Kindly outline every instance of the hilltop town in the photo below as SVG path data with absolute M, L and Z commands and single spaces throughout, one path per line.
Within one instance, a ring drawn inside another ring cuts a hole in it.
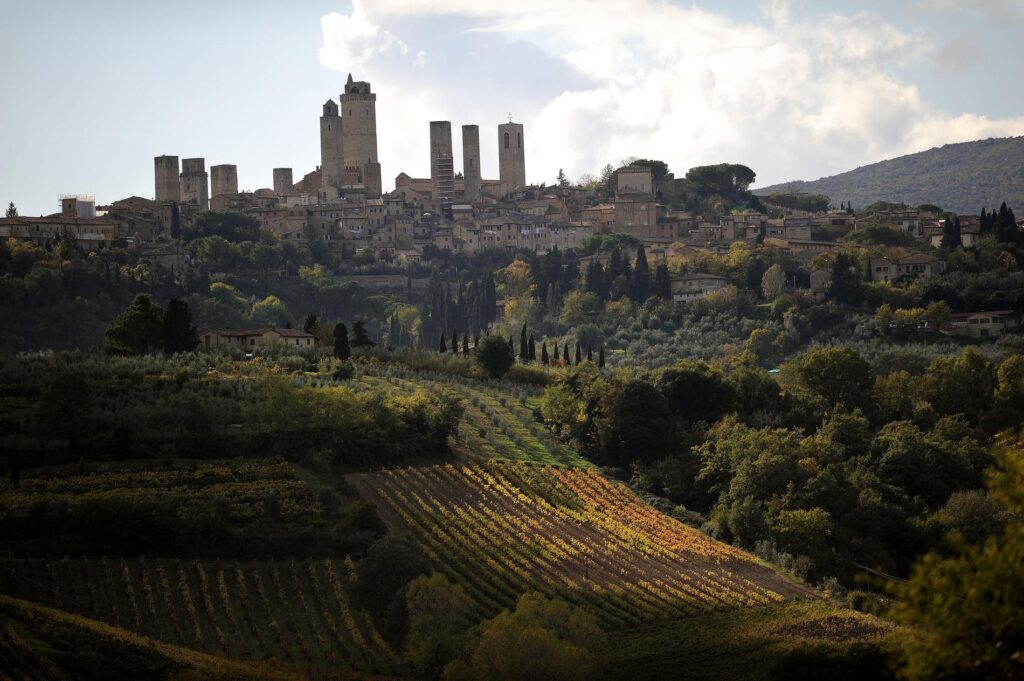
M 98 201 L 92 195 L 60 194 L 60 213 L 20 216 L 13 200 L 0 224 L 0 528 L 0 678 L 160 678 L 730 679 L 907 678 L 925 681 L 948 669 L 967 670 L 961 678 L 1013 678 L 1020 661 L 1001 658 L 1020 603 L 1022 426 L 1024 419 L 1024 223 L 1005 202 L 964 215 L 930 203 L 851 205 L 846 197 L 755 191 L 756 171 L 734 162 L 674 171 L 658 159 L 630 158 L 581 178 L 529 184 L 524 125 L 507 119 L 485 136 L 497 149 L 497 180 L 481 164 L 479 125 L 462 125 L 462 165 L 454 159 L 451 121 L 422 122 L 430 178 L 401 174 L 384 190 L 372 84 L 349 77 L 339 98 L 322 106 L 320 165 L 313 169 L 273 168 L 271 187 L 242 190 L 236 165 L 162 154 L 153 159 L 154 196 Z

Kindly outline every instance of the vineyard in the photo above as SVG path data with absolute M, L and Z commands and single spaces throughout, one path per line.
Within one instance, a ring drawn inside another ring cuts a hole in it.
M 418 389 L 436 390 L 446 388 L 453 390 L 461 399 L 463 411 L 458 433 L 458 448 L 476 459 L 493 459 L 507 461 L 524 461 L 546 465 L 588 467 L 589 463 L 554 437 L 533 417 L 540 404 L 540 393 L 523 386 L 515 386 L 504 389 L 480 381 L 448 374 L 431 374 L 427 372 L 414 372 L 391 367 L 365 366 L 360 367 L 360 374 L 350 382 L 356 390 L 396 393 L 411 393 Z
M 300 475 L 295 466 L 279 458 L 253 460 L 236 459 L 202 462 L 160 464 L 151 460 L 135 466 L 125 463 L 98 465 L 77 474 L 69 471 L 25 476 L 15 489 L 7 479 L 0 481 L 0 507 L 16 514 L 25 513 L 36 503 L 63 504 L 70 508 L 95 501 L 123 501 L 137 503 L 173 501 L 179 515 L 186 517 L 206 514 L 211 504 L 216 503 L 228 521 L 245 524 L 266 514 L 266 499 L 272 498 L 282 518 L 318 515 L 324 510 L 315 489 Z
M 756 562 L 751 555 L 709 538 L 646 505 L 626 487 L 589 470 L 512 463 L 486 462 L 471 466 L 439 466 L 350 475 L 347 479 L 367 498 L 373 501 L 389 524 L 409 529 L 432 561 L 451 578 L 463 584 L 485 614 L 509 607 L 520 593 L 535 590 L 558 595 L 595 613 L 609 628 L 623 628 L 650 621 L 744 606 L 766 605 L 809 596 L 813 593 Z
M 168 643 L 232 659 L 270 661 L 298 667 L 313 665 L 364 672 L 390 673 L 396 666 L 395 655 L 363 612 L 350 608 L 348 591 L 355 572 L 347 561 L 319 560 L 241 563 L 119 558 L 43 560 L 9 559 L 0 563 L 0 593 L 103 622 Z

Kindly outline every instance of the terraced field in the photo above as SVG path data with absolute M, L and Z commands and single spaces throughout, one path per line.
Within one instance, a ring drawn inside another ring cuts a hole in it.
M 468 589 L 482 612 L 489 615 L 513 604 L 519 593 L 535 590 L 558 595 L 593 612 L 610 628 L 630 627 L 645 622 L 737 607 L 774 604 L 788 599 L 813 597 L 813 592 L 785 578 L 742 551 L 713 540 L 646 505 L 626 487 L 590 470 L 487 461 L 477 465 L 412 468 L 350 475 L 347 480 L 366 498 L 374 503 L 391 527 L 410 531 L 436 566 Z
M 540 392 L 526 387 L 505 390 L 486 383 L 448 375 L 435 377 L 411 372 L 386 371 L 369 365 L 360 367 L 361 374 L 351 380 L 351 386 L 356 390 L 410 393 L 418 389 L 434 390 L 447 389 L 454 391 L 462 400 L 464 412 L 459 428 L 458 448 L 474 459 L 490 459 L 508 461 L 522 461 L 555 466 L 569 466 L 589 468 L 590 464 L 568 447 L 556 440 L 533 415 L 540 405 Z
M 347 590 L 353 577 L 352 568 L 343 561 L 321 560 L 240 563 L 143 559 L 83 559 L 37 560 L 10 559 L 0 562 L 0 593 L 110 624 L 159 641 L 233 659 L 276 662 L 286 665 L 338 668 L 364 672 L 390 673 L 397 666 L 395 654 L 382 639 L 366 615 L 349 607 Z

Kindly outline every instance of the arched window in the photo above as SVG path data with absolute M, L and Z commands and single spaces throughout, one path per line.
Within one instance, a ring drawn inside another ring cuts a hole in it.
M 503 142 L 504 140 L 504 148 L 508 149 L 510 145 L 510 138 L 509 133 L 505 132 L 504 135 Z

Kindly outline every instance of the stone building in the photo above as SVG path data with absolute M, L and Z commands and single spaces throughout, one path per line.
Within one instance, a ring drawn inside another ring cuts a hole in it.
M 481 196 L 481 179 L 480 156 L 479 129 L 478 125 L 462 125 L 463 143 L 463 165 L 464 187 L 463 197 L 466 202 L 473 203 L 479 201 Z
M 155 184 L 155 201 L 180 201 L 179 156 L 162 155 L 154 158 Z
M 207 210 L 209 206 L 208 174 L 205 169 L 205 159 L 201 158 L 182 159 L 182 171 L 179 177 L 180 185 L 180 201 L 194 206 L 199 210 Z
M 233 195 L 238 194 L 237 166 L 230 164 L 221 164 L 210 167 L 211 187 L 211 198 L 220 196 Z
M 657 208 L 651 170 L 645 166 L 627 166 L 618 170 L 616 174 L 617 179 L 616 196 L 614 203 L 615 213 L 615 231 L 641 238 L 653 238 L 657 236 Z
M 524 129 L 522 124 L 510 122 L 498 125 L 499 165 L 499 171 L 500 191 L 503 196 L 526 187 L 525 172 L 525 157 L 523 133 Z

